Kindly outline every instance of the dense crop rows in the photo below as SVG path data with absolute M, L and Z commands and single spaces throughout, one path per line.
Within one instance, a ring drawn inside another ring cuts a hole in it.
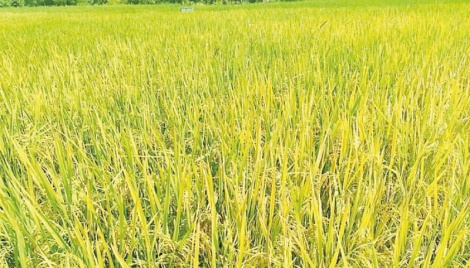
M 380 267 L 465 266 L 470 258 L 470 78 L 470 4 L 448 4 L 335 7 L 305 3 L 246 7 L 204 7 L 191 14 L 178 13 L 177 7 L 90 7 L 0 12 L 0 266 L 22 267 L 68 266 L 76 267 L 181 266 L 225 266 Z

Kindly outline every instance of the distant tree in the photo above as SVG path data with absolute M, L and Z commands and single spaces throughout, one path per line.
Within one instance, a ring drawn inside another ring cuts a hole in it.
M 13 7 L 17 7 L 24 6 L 24 2 L 21 0 L 12 0 L 10 5 Z
M 91 0 L 91 4 L 96 5 L 103 5 L 108 4 L 108 0 Z
M 37 0 L 25 0 L 25 6 L 37 6 Z

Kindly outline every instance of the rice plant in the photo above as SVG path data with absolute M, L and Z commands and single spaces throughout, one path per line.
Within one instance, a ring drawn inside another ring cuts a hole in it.
M 470 5 L 464 1 L 408 4 L 390 0 L 386 3 L 360 1 L 353 3 L 330 1 L 241 6 L 197 6 L 193 13 L 179 13 L 179 6 L 90 6 L 0 10 L 0 267 L 459 267 L 470 265 L 470 32 Z

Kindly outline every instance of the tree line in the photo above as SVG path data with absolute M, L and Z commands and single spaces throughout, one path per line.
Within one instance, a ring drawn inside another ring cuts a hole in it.
M 30 7 L 39 6 L 60 6 L 73 5 L 84 4 L 99 5 L 108 4 L 108 0 L 0 0 L 0 7 L 11 7 L 32 6 Z M 190 0 L 192 1 L 184 0 L 117 0 L 118 3 L 127 4 L 158 4 L 163 3 L 186 4 L 197 3 L 210 4 L 221 3 L 226 4 L 249 3 L 270 2 L 273 0 Z M 274 0 L 277 1 L 296 1 L 294 0 Z

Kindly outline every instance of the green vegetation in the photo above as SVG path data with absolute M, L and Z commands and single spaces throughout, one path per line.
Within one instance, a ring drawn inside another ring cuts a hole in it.
M 21 7 L 28 6 L 26 7 L 57 6 L 92 5 L 122 4 L 147 4 L 145 5 L 154 4 L 183 4 L 188 5 L 199 4 L 197 5 L 206 4 L 244 4 L 251 3 L 274 2 L 287 2 L 300 1 L 298 0 L 0 0 L 0 7 Z
M 470 3 L 411 4 L 325 1 L 281 4 L 196 7 L 196 13 L 182 14 L 175 5 L 149 6 L 64 7 L 0 10 L 0 267 L 253 267 L 462 267 L 470 264 L 470 51 Z

